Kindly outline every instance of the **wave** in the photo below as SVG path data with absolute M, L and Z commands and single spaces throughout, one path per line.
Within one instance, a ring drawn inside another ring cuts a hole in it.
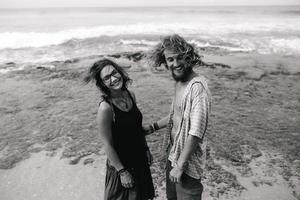
M 233 36 L 238 37 L 242 34 L 246 34 L 250 33 L 258 36 L 264 34 L 274 35 L 279 33 L 289 35 L 292 33 L 299 34 L 300 30 L 299 22 L 295 24 L 289 23 L 285 23 L 284 26 L 278 26 L 271 21 L 270 23 L 262 22 L 255 22 L 253 25 L 246 22 L 232 23 L 227 23 L 220 21 L 217 23 L 212 24 L 208 21 L 204 21 L 200 23 L 197 21 L 193 21 L 188 23 L 163 23 L 165 22 L 157 23 L 140 23 L 124 25 L 105 25 L 93 27 L 84 27 L 73 29 L 47 33 L 41 32 L 0 32 L 0 49 L 8 49 L 6 48 L 14 49 L 32 47 L 39 47 L 62 44 L 67 42 L 86 39 L 90 38 L 122 36 L 131 35 L 161 35 L 177 33 L 186 37 L 191 37 L 199 35 L 210 38 L 219 37 L 225 37 L 223 38 L 232 37 L 228 34 L 236 34 Z M 136 41 L 132 41 L 132 43 L 136 43 Z
M 147 51 L 152 49 L 159 41 L 159 36 L 142 35 L 138 36 L 134 35 L 128 35 L 124 36 L 116 36 L 110 37 L 106 36 L 84 39 L 73 39 L 58 45 L 54 45 L 47 47 L 33 47 L 17 49 L 4 49 L 0 50 L 0 63 L 7 63 L 12 62 L 20 64 L 21 63 L 42 63 L 56 61 L 62 61 L 82 57 L 86 57 L 96 55 L 105 55 L 123 52 L 140 51 Z M 300 38 L 295 37 L 287 38 L 269 38 L 267 37 L 259 40 L 254 38 L 251 39 L 247 38 L 214 38 L 204 37 L 200 38 L 192 37 L 185 38 L 196 47 L 200 51 L 216 53 L 246 53 L 255 52 L 261 54 L 271 54 L 294 55 L 300 54 Z
M 251 48 L 247 47 L 239 47 L 234 45 L 227 42 L 222 42 L 218 44 L 213 44 L 209 42 L 205 42 L 201 41 L 191 40 L 190 43 L 194 44 L 196 47 L 201 48 L 213 48 L 227 51 L 232 52 L 248 52 L 255 51 Z
M 124 35 L 137 34 L 135 35 L 144 34 L 167 34 L 171 32 L 181 31 L 177 29 L 183 25 L 179 24 L 172 24 L 167 26 L 162 24 L 158 25 L 154 23 L 145 24 L 141 23 L 140 24 L 122 25 L 107 25 L 95 27 L 87 28 L 80 28 L 49 33 L 35 32 L 8 32 L 0 33 L 0 49 L 10 48 L 14 49 L 32 47 L 40 47 L 45 46 L 56 45 L 64 43 L 69 41 L 73 39 L 83 39 L 99 37 L 104 36 L 111 36 Z M 182 29 L 193 29 L 192 25 L 190 27 L 186 26 Z M 193 33 L 196 30 L 192 30 Z
M 7 48 L 12 48 L 16 49 L 18 48 L 35 47 L 39 47 L 53 45 L 57 45 L 71 40 L 72 39 L 82 39 L 96 37 L 101 35 L 110 34 L 111 27 L 100 27 L 102 28 L 87 29 L 83 28 L 65 31 L 61 31 L 53 33 L 47 33 L 31 32 L 27 33 L 17 32 L 12 32 L 0 33 L 0 49 Z
M 152 46 L 156 45 L 159 41 L 158 40 L 156 41 L 152 41 L 141 39 L 143 40 L 127 40 L 121 39 L 120 42 L 120 44 L 129 45 L 137 45 L 148 46 Z
M 188 42 L 194 45 L 198 49 L 202 50 L 209 49 L 213 49 L 219 51 L 232 52 L 230 53 L 243 52 L 245 53 L 250 52 L 255 52 L 263 54 L 283 54 L 287 55 L 298 54 L 300 53 L 300 38 L 294 37 L 289 38 L 264 38 L 264 40 L 258 41 L 254 39 L 250 40 L 246 38 L 242 39 L 241 38 L 237 39 L 228 38 L 216 39 L 211 38 L 209 39 L 205 38 L 201 39 L 200 38 L 196 39 L 189 39 Z M 120 45 L 139 47 L 145 46 L 150 48 L 157 44 L 159 40 L 132 40 L 120 39 Z
M 288 55 L 300 53 L 300 38 L 292 38 L 286 39 L 279 38 L 275 39 L 271 39 L 270 42 L 269 46 L 267 46 L 267 52 L 264 52 L 265 53 L 282 53 Z M 261 53 L 263 53 L 262 51 L 258 51 Z

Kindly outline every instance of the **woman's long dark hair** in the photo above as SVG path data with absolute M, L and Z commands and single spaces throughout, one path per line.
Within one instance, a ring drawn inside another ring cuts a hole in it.
M 95 80 L 96 84 L 96 85 L 105 96 L 110 97 L 110 91 L 105 85 L 103 82 L 103 81 L 100 76 L 100 74 L 103 68 L 109 65 L 113 66 L 121 75 L 123 79 L 123 84 L 122 89 L 123 89 L 127 88 L 128 84 L 132 82 L 128 75 L 123 69 L 123 68 L 113 61 L 105 58 L 106 59 L 102 59 L 94 63 L 90 68 L 88 72 L 88 74 L 84 79 L 85 82 L 88 83 L 93 80 Z

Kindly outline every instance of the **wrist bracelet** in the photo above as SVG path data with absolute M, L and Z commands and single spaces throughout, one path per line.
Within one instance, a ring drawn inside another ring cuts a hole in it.
M 155 131 L 153 125 L 149 125 L 150 131 L 150 133 L 153 133 Z
M 123 168 L 117 171 L 118 175 L 120 175 L 128 170 L 124 169 L 126 168 Z
M 155 132 L 156 131 L 160 129 L 157 122 L 154 122 L 152 126 L 153 126 Z

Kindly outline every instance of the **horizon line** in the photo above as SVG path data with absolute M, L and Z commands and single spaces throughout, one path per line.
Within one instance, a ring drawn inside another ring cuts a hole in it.
M 61 7 L 57 6 L 41 7 L 0 7 L 0 9 L 45 9 L 45 8 L 49 9 L 54 8 L 52 9 L 63 8 L 61 9 L 68 8 L 166 8 L 175 7 L 173 8 L 182 7 L 268 7 L 277 7 L 296 6 L 300 6 L 300 4 L 275 4 L 277 5 L 271 4 L 266 4 L 264 5 L 174 5 L 166 6 L 168 5 L 162 6 L 155 6 L 157 5 L 149 6 L 106 6 L 79 6 Z

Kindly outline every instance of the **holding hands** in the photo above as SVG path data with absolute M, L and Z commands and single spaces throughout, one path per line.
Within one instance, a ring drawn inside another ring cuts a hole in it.
M 143 126 L 143 128 L 145 131 L 145 135 L 147 135 L 151 134 L 156 131 L 160 129 L 160 128 L 157 123 L 158 122 L 154 122 L 153 124 L 147 126 Z

